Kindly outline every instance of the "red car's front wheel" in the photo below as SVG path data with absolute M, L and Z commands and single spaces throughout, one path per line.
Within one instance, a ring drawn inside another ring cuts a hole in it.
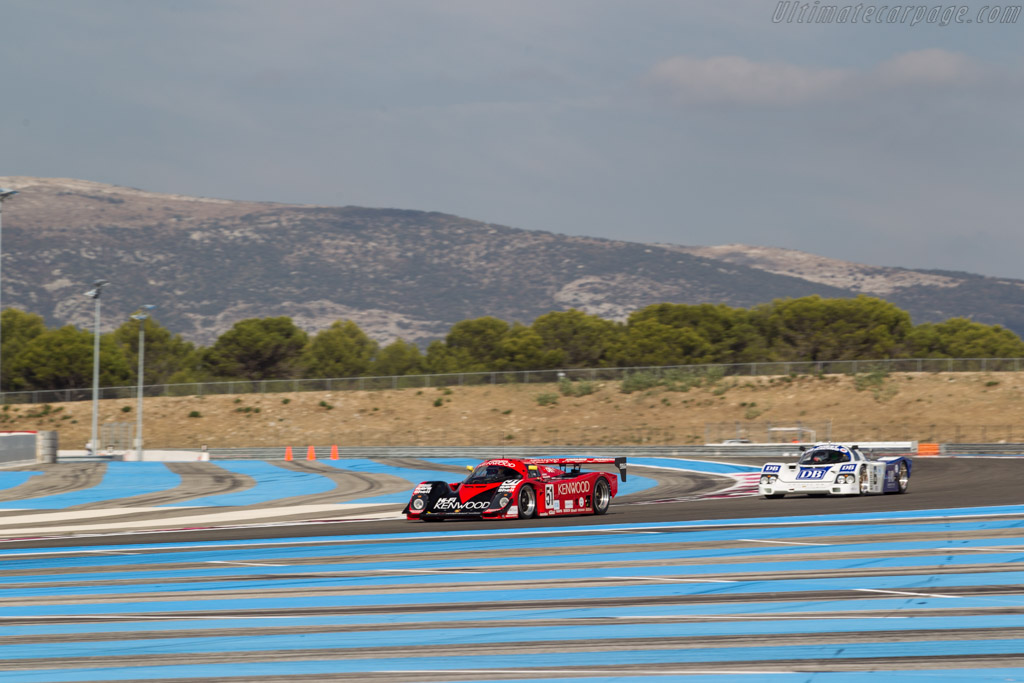
M 520 519 L 530 519 L 535 515 L 537 507 L 536 493 L 531 485 L 523 485 L 519 492 L 517 501 L 518 507 L 518 515 Z

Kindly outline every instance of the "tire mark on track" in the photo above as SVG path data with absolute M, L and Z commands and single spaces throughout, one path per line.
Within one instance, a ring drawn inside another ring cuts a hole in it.
M 168 469 L 181 477 L 181 483 L 177 486 L 167 490 L 69 507 L 67 511 L 114 508 L 119 507 L 152 507 L 173 504 L 208 496 L 244 491 L 256 487 L 256 482 L 251 476 L 229 471 L 215 464 L 207 462 L 165 463 Z
M 711 648 L 737 648 L 791 646 L 803 636 L 812 640 L 815 646 L 866 644 L 885 642 L 917 643 L 923 638 L 932 641 L 961 641 L 966 634 L 976 634 L 996 640 L 1013 640 L 1024 636 L 1024 628 L 995 629 L 846 632 L 835 634 L 761 634 L 718 636 L 676 636 L 641 638 L 568 639 L 550 643 L 529 640 L 487 643 L 488 656 L 510 655 L 522 657 L 567 651 L 605 653 L 642 650 L 649 652 L 672 650 L 697 650 Z M 480 654 L 480 643 L 444 644 L 337 648 L 312 648 L 239 652 L 192 652 L 188 654 L 189 664 L 236 663 L 241 656 L 248 662 L 269 662 L 335 659 L 353 660 L 370 659 L 463 657 Z M 52 668 L 111 668 L 129 666 L 173 666 L 181 663 L 181 653 L 144 655 L 115 655 L 36 659 L 0 660 L 0 671 Z M 869 659 L 881 664 L 895 657 L 873 657 Z M 845 661 L 863 661 L 867 658 L 854 657 Z M 1009 655 L 1024 658 L 1024 652 Z M 724 662 L 714 662 L 711 666 L 721 666 Z M 930 663 L 934 657 L 925 657 Z
M 94 487 L 100 484 L 107 470 L 107 462 L 89 462 L 87 463 L 57 463 L 46 465 L 42 473 L 33 477 L 19 485 L 0 492 L 0 502 L 25 500 L 55 495 Z M 23 469 L 35 470 L 39 468 L 27 466 Z M 31 513 L 35 511 L 28 510 L 24 513 Z
M 406 491 L 411 489 L 409 481 L 393 475 L 365 473 L 336 467 L 315 461 L 299 462 L 274 462 L 276 466 L 288 470 L 319 475 L 331 480 L 335 483 L 335 489 L 322 493 L 296 496 L 277 499 L 266 503 L 243 507 L 238 509 L 257 509 L 271 507 L 285 507 L 292 505 L 332 504 Z

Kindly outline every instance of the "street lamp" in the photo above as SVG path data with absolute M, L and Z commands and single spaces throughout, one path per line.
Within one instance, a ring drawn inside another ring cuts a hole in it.
M 15 194 L 17 194 L 17 191 L 0 188 L 0 234 L 2 234 L 2 209 L 4 200 L 8 199 Z M 0 248 L 0 265 L 2 265 L 2 248 Z M 2 291 L 2 276 L 0 276 L 0 291 Z M 2 352 L 0 352 L 0 362 L 2 362 Z M 2 313 L 2 305 L 0 305 L 0 313 Z M 2 392 L 2 385 L 0 385 L 0 392 Z M 2 336 L 0 336 L 0 342 L 2 342 Z
M 142 461 L 143 457 L 142 437 L 143 423 L 143 385 L 144 365 L 145 321 L 149 316 L 149 311 L 153 309 L 155 305 L 142 305 L 138 311 L 129 317 L 139 322 L 138 364 L 137 413 L 137 420 L 135 442 L 135 460 Z
M 110 283 L 106 280 L 99 279 L 94 282 L 93 289 L 85 293 L 85 296 L 92 298 L 95 302 L 94 339 L 93 378 L 92 405 L 91 446 L 93 456 L 97 454 L 99 445 L 98 438 L 98 387 L 99 381 L 100 303 L 100 295 L 103 287 Z

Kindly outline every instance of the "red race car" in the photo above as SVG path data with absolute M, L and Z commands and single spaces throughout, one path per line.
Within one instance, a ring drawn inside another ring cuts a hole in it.
M 537 516 L 553 516 L 577 514 L 605 514 L 619 486 L 613 472 L 581 472 L 582 465 L 607 464 L 616 466 L 622 481 L 626 481 L 626 457 L 551 457 L 527 459 L 491 459 L 482 463 L 462 482 L 427 481 L 418 485 L 403 512 L 410 520 L 435 521 L 457 518 L 508 519 L 528 519 Z

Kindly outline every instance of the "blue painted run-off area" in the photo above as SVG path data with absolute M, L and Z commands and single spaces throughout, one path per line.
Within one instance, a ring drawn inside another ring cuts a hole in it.
M 0 502 L 0 509 L 61 509 L 84 504 L 97 503 L 151 493 L 156 493 L 175 488 L 181 484 L 181 477 L 167 468 L 164 463 L 154 462 L 140 462 L 122 463 L 109 463 L 101 482 L 95 486 L 53 495 L 36 498 Z M 1 475 L 9 474 L 0 472 L 0 482 L 5 478 Z M 42 476 L 38 472 L 29 474 Z
M 106 464 L 106 471 L 100 483 L 91 487 L 59 494 L 28 499 L 0 502 L 0 509 L 62 509 L 78 505 L 107 502 L 140 495 L 167 491 L 181 485 L 181 477 L 168 469 L 164 462 L 112 462 Z M 254 485 L 241 491 L 191 499 L 166 505 L 184 507 L 207 506 L 215 507 L 240 506 L 271 503 L 275 500 L 298 496 L 328 493 L 337 486 L 332 479 L 313 472 L 305 472 L 284 468 L 267 461 L 219 461 L 211 464 L 254 481 Z M 367 459 L 321 460 L 319 463 L 354 472 L 388 475 L 408 481 L 408 489 L 386 495 L 335 501 L 353 503 L 403 503 L 407 501 L 413 487 L 421 481 L 438 480 L 456 482 L 465 477 L 462 473 L 442 470 L 422 470 L 403 468 Z M 628 465 L 725 475 L 732 475 L 758 471 L 756 467 L 706 461 L 669 458 L 640 458 L 629 460 Z M 639 475 L 635 468 L 619 486 L 619 496 L 638 492 L 654 487 L 656 479 Z M 12 489 L 44 473 L 27 471 L 0 472 L 0 491 Z M 474 465 L 478 462 L 459 458 L 432 458 L 424 462 L 448 465 Z

